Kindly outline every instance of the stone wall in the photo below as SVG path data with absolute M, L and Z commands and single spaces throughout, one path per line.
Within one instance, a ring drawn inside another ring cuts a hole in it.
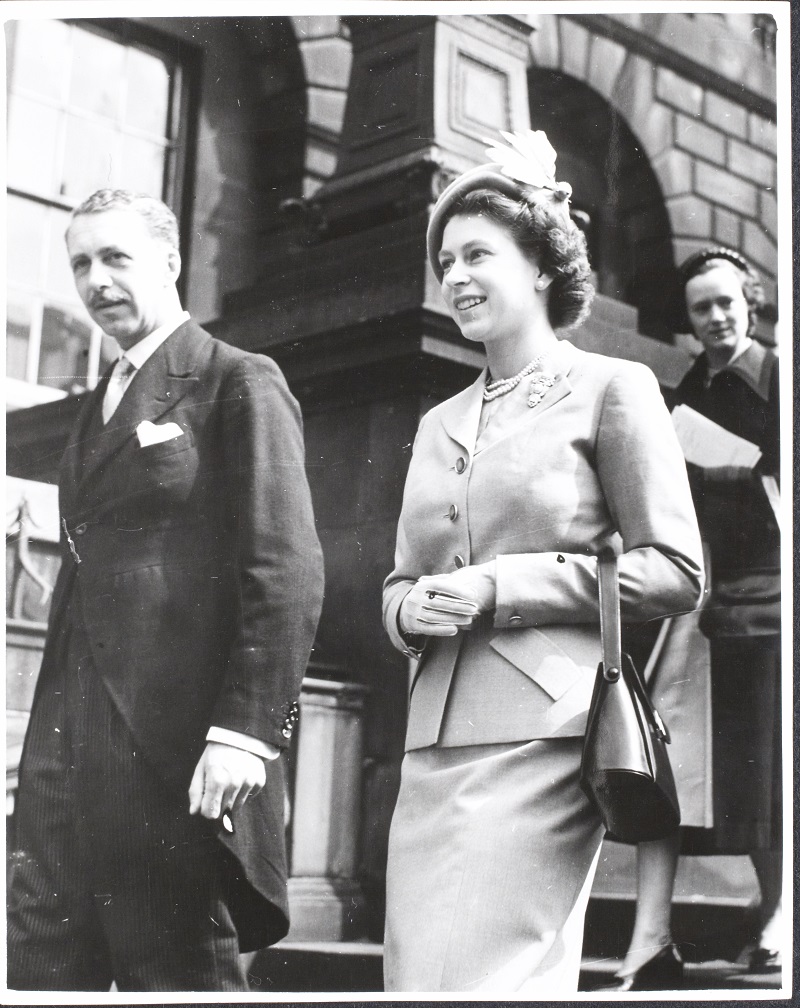
M 729 244 L 745 253 L 765 274 L 768 302 L 776 304 L 777 244 L 775 71 L 773 59 L 739 21 L 731 22 L 717 14 L 603 15 L 534 14 L 535 32 L 531 41 L 533 63 L 587 83 L 620 112 L 643 147 L 659 180 L 672 231 L 672 244 L 675 263 L 710 241 Z

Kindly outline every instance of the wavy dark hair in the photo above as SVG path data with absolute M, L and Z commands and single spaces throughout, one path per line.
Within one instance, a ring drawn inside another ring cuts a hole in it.
M 442 227 L 455 216 L 481 215 L 507 230 L 523 253 L 537 264 L 542 273 L 552 277 L 547 305 L 549 321 L 555 330 L 576 326 L 588 313 L 595 290 L 589 281 L 590 269 L 585 236 L 572 220 L 566 220 L 561 208 L 545 202 L 526 199 L 515 200 L 487 187 L 469 191 L 454 200 L 442 223 Z
M 765 304 L 765 293 L 760 276 L 747 259 L 739 253 L 724 247 L 711 247 L 689 257 L 680 268 L 680 290 L 681 298 L 679 320 L 679 331 L 693 332 L 685 302 L 685 290 L 689 280 L 722 266 L 731 270 L 737 277 L 741 285 L 742 292 L 748 306 L 749 323 L 748 328 L 748 335 L 752 335 L 757 321 Z

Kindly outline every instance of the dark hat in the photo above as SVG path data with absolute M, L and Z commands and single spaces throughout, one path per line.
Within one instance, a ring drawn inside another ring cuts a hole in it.
M 721 246 L 709 246 L 689 256 L 679 267 L 679 272 L 683 286 L 695 276 L 703 265 L 712 260 L 722 259 L 730 262 L 745 272 L 751 272 L 752 268 L 743 255 L 727 247 Z

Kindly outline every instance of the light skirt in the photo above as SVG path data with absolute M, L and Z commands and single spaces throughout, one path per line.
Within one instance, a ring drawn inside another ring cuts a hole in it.
M 573 994 L 577 988 L 585 913 L 603 833 L 598 816 L 578 785 L 582 738 L 560 738 L 517 743 L 444 748 L 430 747 L 405 754 L 400 791 L 390 834 L 387 879 L 387 913 L 384 958 L 386 992 L 427 992 L 514 993 L 541 997 Z
M 699 628 L 700 611 L 665 620 L 644 672 L 648 691 L 672 738 L 668 751 L 675 779 L 683 826 L 709 828 L 713 826 L 712 716 L 711 691 L 710 644 Z

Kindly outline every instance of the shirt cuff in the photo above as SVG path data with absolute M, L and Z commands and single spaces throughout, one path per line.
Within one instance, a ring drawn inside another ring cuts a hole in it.
M 280 755 L 280 750 L 276 747 L 247 734 L 212 726 L 207 732 L 206 741 L 216 742 L 233 746 L 252 753 L 268 761 L 276 758 Z

